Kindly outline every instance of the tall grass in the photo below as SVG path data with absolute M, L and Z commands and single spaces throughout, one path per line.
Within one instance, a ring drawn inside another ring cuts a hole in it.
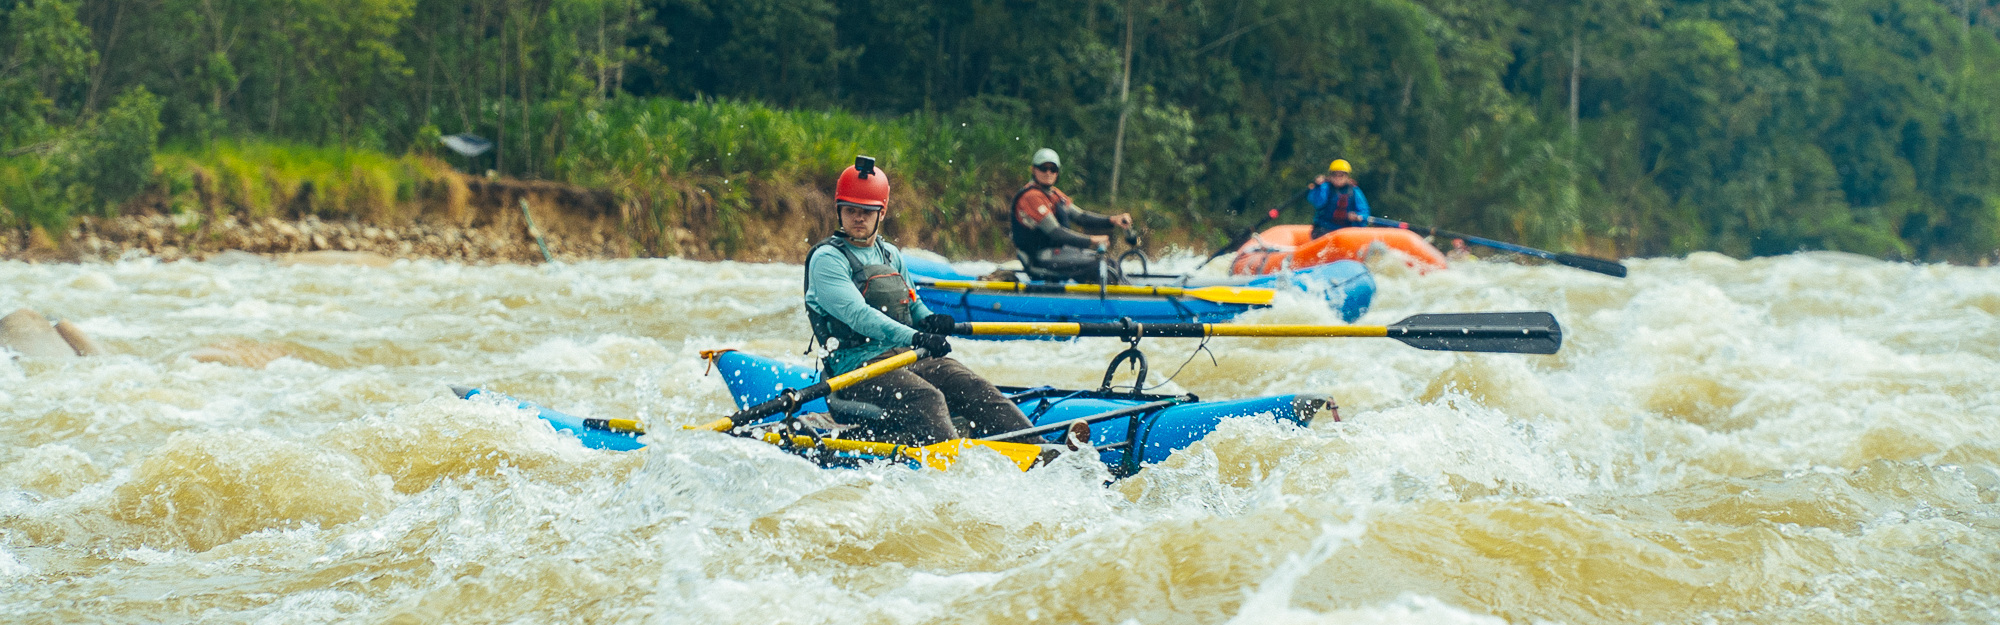
M 47 162 L 40 158 L 29 157 L 0 157 L 0 227 L 56 229 L 66 222 L 71 205 L 63 196 L 63 191 L 44 182 L 52 175 Z
M 401 217 L 410 203 L 421 200 L 426 190 L 445 183 L 450 169 L 438 160 L 413 155 L 398 157 L 376 151 L 336 146 L 327 147 L 264 141 L 220 141 L 201 148 L 170 146 L 157 155 L 157 178 L 177 212 L 198 206 L 244 213 L 254 217 L 313 214 L 326 216 L 383 220 Z
M 557 182 L 612 191 L 632 210 L 624 224 L 647 253 L 727 257 L 781 233 L 817 232 L 833 224 L 830 197 L 837 175 L 861 155 L 873 156 L 892 181 L 892 230 L 901 241 L 954 255 L 1004 256 L 1009 248 L 1005 201 L 1028 179 L 1027 160 L 1036 149 L 1054 144 L 1020 120 L 981 112 L 880 117 L 835 110 L 782 110 L 751 102 L 707 99 L 690 101 L 622 97 L 561 113 L 569 122 L 550 146 L 547 176 Z M 179 212 L 237 213 L 254 217 L 321 217 L 386 220 L 410 218 L 436 204 L 445 204 L 447 214 L 457 214 L 465 200 L 465 183 L 444 160 L 415 151 L 402 157 L 370 149 L 239 138 L 199 145 L 170 144 L 156 153 L 153 190 L 138 200 Z M 28 161 L 0 161 L 0 182 L 32 176 Z M 43 198 L 21 196 L 5 203 L 27 209 L 50 203 Z M 803 241 L 783 241 L 777 247 L 801 251 Z M 1066 173 L 1067 189 L 1083 183 Z M 678 241 L 691 234 L 692 246 Z
M 837 111 L 783 110 L 743 101 L 619 98 L 584 113 L 569 133 L 555 168 L 556 177 L 578 185 L 611 188 L 636 201 L 660 223 L 682 223 L 707 231 L 728 249 L 741 244 L 746 221 L 793 218 L 785 213 L 802 208 L 812 191 L 830 192 L 836 177 L 860 155 L 872 156 L 890 176 L 893 190 L 891 204 L 900 225 L 923 231 L 928 243 L 952 253 L 983 251 L 998 240 L 987 227 L 976 233 L 959 227 L 969 221 L 989 221 L 1010 192 L 1026 180 L 1028 156 L 1045 144 L 1024 122 L 988 116 L 919 114 L 882 118 Z

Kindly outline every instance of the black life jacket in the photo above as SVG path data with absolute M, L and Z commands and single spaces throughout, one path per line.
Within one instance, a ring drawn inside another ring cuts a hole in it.
M 1049 236 L 1032 226 L 1021 223 L 1017 202 L 1030 190 L 1036 189 L 1036 184 L 1030 183 L 1019 190 L 1013 195 L 1008 204 L 1009 221 L 1011 225 L 1011 238 L 1017 251 L 1026 257 L 1033 258 L 1040 251 L 1056 246 Z M 1051 188 L 1042 192 L 1049 198 L 1053 208 L 1053 212 L 1061 225 L 1066 228 L 1071 226 L 1060 206 L 1053 206 L 1056 199 Z
M 882 246 L 888 264 L 864 265 L 847 246 L 845 235 L 838 233 L 816 244 L 808 253 L 803 287 L 810 289 L 813 256 L 820 247 L 832 246 L 844 255 L 850 266 L 851 278 L 868 305 L 904 325 L 915 327 L 909 309 L 916 296 L 907 279 L 896 270 L 894 263 L 900 252 L 878 237 L 875 245 Z M 838 339 L 837 351 L 862 347 L 871 342 L 872 338 L 855 331 L 841 320 L 814 310 L 813 306 L 806 305 L 806 314 L 816 342 L 825 350 L 829 339 Z

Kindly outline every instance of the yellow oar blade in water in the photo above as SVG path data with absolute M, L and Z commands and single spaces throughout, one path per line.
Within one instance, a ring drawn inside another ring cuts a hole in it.
M 1024 293 L 1098 294 L 1132 296 L 1184 297 L 1219 303 L 1251 305 L 1269 305 L 1275 297 L 1275 291 L 1271 289 L 1230 286 L 1217 286 L 1190 288 L 1121 285 L 1057 284 L 1029 284 L 1010 282 L 965 281 L 925 281 L 918 285 L 935 288 L 959 290 L 983 290 Z

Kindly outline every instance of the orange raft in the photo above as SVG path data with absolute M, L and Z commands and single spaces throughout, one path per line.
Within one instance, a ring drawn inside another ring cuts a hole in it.
M 1311 225 L 1282 225 L 1268 229 L 1253 237 L 1241 247 L 1232 267 L 1232 273 L 1239 275 L 1260 275 L 1300 269 L 1342 260 L 1362 261 L 1376 243 L 1407 254 L 1411 266 L 1425 272 L 1445 268 L 1447 264 L 1444 254 L 1414 232 L 1397 228 L 1353 227 L 1339 229 L 1317 239 L 1310 239 Z

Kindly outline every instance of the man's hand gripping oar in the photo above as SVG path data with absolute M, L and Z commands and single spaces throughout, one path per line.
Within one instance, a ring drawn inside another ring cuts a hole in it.
M 1037 445 L 966 439 L 955 439 L 921 447 L 878 442 L 793 436 L 788 442 L 782 434 L 771 432 L 760 436 L 761 440 L 776 444 L 786 442 L 801 446 L 820 446 L 837 451 L 847 451 L 882 457 L 903 457 L 917 460 L 929 467 L 947 469 L 965 449 L 972 447 L 990 448 L 1007 457 L 1024 470 L 1033 467 L 1043 450 Z M 925 350 L 917 348 L 800 389 L 784 391 L 779 397 L 742 410 L 728 417 L 686 428 L 710 430 L 727 433 L 770 416 L 795 412 L 804 404 L 889 372 L 911 365 L 927 355 Z

